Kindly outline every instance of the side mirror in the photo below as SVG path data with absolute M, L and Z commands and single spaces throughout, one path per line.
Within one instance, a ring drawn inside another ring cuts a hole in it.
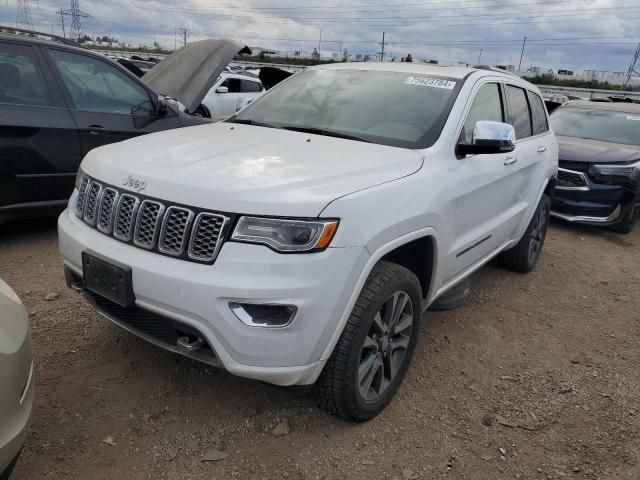
M 229 91 L 228 87 L 224 86 L 220 86 L 216 88 L 215 92 L 218 93 L 228 93 Z
M 457 153 L 461 155 L 473 155 L 492 154 L 507 153 L 513 151 L 515 147 L 516 138 L 515 131 L 512 125 L 500 122 L 490 121 L 478 121 L 475 126 L 471 144 L 461 143 L 457 145 Z
M 161 117 L 165 115 L 169 112 L 169 108 L 166 101 L 162 98 L 158 98 L 157 102 L 155 106 L 155 112 L 157 117 Z

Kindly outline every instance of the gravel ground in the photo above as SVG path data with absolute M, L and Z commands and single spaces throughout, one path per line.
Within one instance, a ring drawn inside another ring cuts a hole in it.
M 65 288 L 56 241 L 55 220 L 0 225 L 0 276 L 20 294 L 30 314 L 37 374 L 37 389 L 33 425 L 13 480 L 48 478 L 93 479 L 375 479 L 595 479 L 640 478 L 640 228 L 626 237 L 603 230 L 553 223 L 538 268 L 530 275 L 513 274 L 494 266 L 485 267 L 473 279 L 472 296 L 464 307 L 451 312 L 426 313 L 413 363 L 398 395 L 385 413 L 364 425 L 347 424 L 316 409 L 309 398 L 263 384 L 234 377 L 153 347 L 114 326 L 94 313 L 77 294 Z

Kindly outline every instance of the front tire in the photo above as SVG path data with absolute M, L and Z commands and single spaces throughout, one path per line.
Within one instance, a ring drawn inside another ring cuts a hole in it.
M 355 305 L 350 317 L 332 354 L 313 389 L 313 395 L 321 408 L 346 420 L 358 422 L 369 420 L 382 411 L 390 401 L 401 384 L 414 352 L 417 339 L 422 308 L 421 288 L 418 280 L 412 272 L 397 264 L 381 261 L 372 271 Z
M 501 253 L 497 258 L 497 262 L 504 267 L 510 270 L 522 273 L 527 273 L 533 270 L 541 253 L 545 240 L 549 222 L 550 214 L 550 198 L 544 193 L 541 199 L 530 223 L 522 238 L 515 246 L 506 251 Z
M 624 206 L 619 220 L 616 224 L 609 226 L 609 229 L 617 233 L 627 234 L 632 232 L 635 218 L 635 204 L 640 198 L 635 200 L 635 201 L 625 207 Z

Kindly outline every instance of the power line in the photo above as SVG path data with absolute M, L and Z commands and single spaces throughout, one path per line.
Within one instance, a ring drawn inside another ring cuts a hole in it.
M 388 16 L 388 7 L 400 7 L 394 9 L 394 13 L 399 12 L 431 11 L 438 10 L 450 10 L 454 7 L 456 11 L 463 9 L 511 8 L 533 5 L 560 5 L 566 8 L 568 6 L 566 1 L 556 0 L 541 1 L 537 2 L 533 1 L 514 3 L 484 3 L 477 0 L 462 0 L 453 2 L 430 2 L 414 3 L 367 5 L 365 9 L 337 6 L 304 6 L 298 5 L 290 7 L 262 7 L 254 6 L 249 8 L 232 5 L 218 5 L 214 8 L 200 8 L 189 6 L 154 4 L 153 10 L 165 10 L 202 13 L 211 12 L 218 12 L 222 9 L 232 11 L 250 13 L 275 11 L 273 12 L 291 11 L 297 13 L 303 10 L 326 10 L 337 9 L 345 12 L 331 12 L 331 14 L 342 13 L 381 13 Z M 97 2 L 125 5 L 145 9 L 149 9 L 149 2 L 142 2 L 134 0 L 91 0 Z M 443 5 L 437 9 L 407 9 L 402 7 L 411 6 L 428 6 L 431 5 Z M 618 9 L 628 7 L 622 4 L 615 7 L 598 7 L 595 9 Z M 479 3 L 474 6 L 460 6 L 468 3 Z M 573 10 L 584 10 L 583 5 Z M 383 10 L 371 10 L 371 8 L 386 8 Z M 494 2 L 497 0 L 488 0 Z
M 272 16 L 260 19 L 261 22 L 276 23 L 301 20 L 306 21 L 326 20 L 332 23 L 367 23 L 380 21 L 385 22 L 392 20 L 400 21 L 431 20 L 439 18 L 472 19 L 488 17 L 495 17 L 496 13 L 486 14 L 466 14 L 417 16 L 413 15 L 405 17 L 401 16 L 389 16 L 387 11 L 375 11 L 370 13 L 379 13 L 383 16 L 364 16 L 360 14 L 349 18 L 343 15 L 336 17 L 334 11 L 328 16 L 301 16 L 293 15 L 301 12 L 297 8 L 292 15 Z M 566 8 L 566 2 L 564 8 L 533 14 L 524 12 L 510 14 L 510 18 L 519 17 L 546 17 L 586 15 L 596 12 L 612 11 L 617 14 L 623 13 L 627 11 L 640 9 L 638 5 L 610 7 L 584 8 Z M 154 7 L 155 10 L 170 11 L 189 15 L 208 16 L 220 19 L 257 20 L 249 14 L 261 13 L 253 9 L 241 10 L 246 14 L 221 13 L 219 8 L 215 10 L 205 9 L 183 8 L 172 6 L 159 5 Z M 528 5 L 552 4 L 559 5 L 555 0 L 551 2 L 530 2 L 518 4 L 511 4 L 485 5 L 473 7 L 456 7 L 456 11 L 465 8 L 509 8 Z M 118 1 L 109 0 L 109 2 L 137 8 L 143 8 L 148 9 L 148 5 L 138 5 L 130 0 Z M 345 13 L 359 13 L 356 11 L 350 10 Z M 393 13 L 403 13 L 403 10 L 397 10 Z M 105 0 L 93 0 L 105 2 Z M 452 9 L 446 8 L 447 12 Z

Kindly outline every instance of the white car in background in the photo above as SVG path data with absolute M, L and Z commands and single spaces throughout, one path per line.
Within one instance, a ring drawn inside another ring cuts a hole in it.
M 257 98 L 263 95 L 266 91 L 259 78 L 252 75 L 239 72 L 235 73 L 225 71 L 220 76 L 213 87 L 209 91 L 202 101 L 202 105 L 207 109 L 213 121 L 219 121 L 228 118 Z
M 0 480 L 7 480 L 10 476 L 26 438 L 27 430 L 31 416 L 34 393 L 34 368 L 31 351 L 31 342 L 27 314 L 22 303 L 18 297 L 7 284 L 0 280 Z

